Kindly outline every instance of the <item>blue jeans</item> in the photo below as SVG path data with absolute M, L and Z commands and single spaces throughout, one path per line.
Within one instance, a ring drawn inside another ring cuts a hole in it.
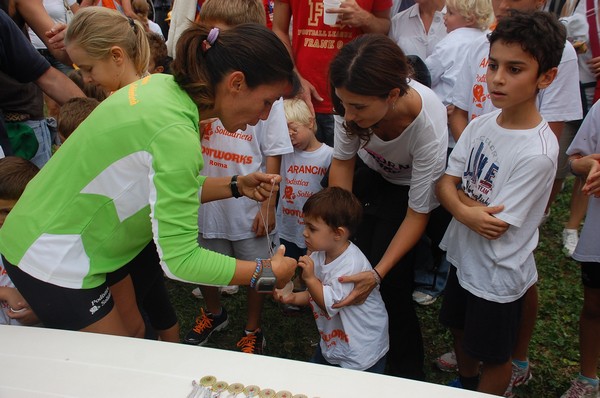
M 332 147 L 334 146 L 334 118 L 333 114 L 316 113 L 315 120 L 317 125 L 317 129 L 316 136 L 319 141 L 324 143 Z
M 317 347 L 313 356 L 310 360 L 311 363 L 315 363 L 320 364 L 337 367 L 341 367 L 339 365 L 335 365 L 328 362 L 326 360 L 323 356 L 320 346 L 320 344 L 317 344 Z M 382 374 L 384 373 L 386 364 L 386 355 L 385 355 L 376 362 L 373 366 L 369 368 L 364 370 L 366 372 Z
M 416 290 L 434 297 L 440 296 L 446 285 L 450 264 L 446 259 L 445 255 L 444 255 L 436 272 L 433 272 L 433 267 L 431 261 L 433 261 L 432 256 L 427 263 L 417 263 L 414 272 L 415 290 Z
M 49 160 L 52 154 L 52 146 L 53 140 L 50 128 L 55 128 L 56 127 L 54 119 L 48 118 L 49 119 L 35 120 L 30 120 L 23 122 L 32 128 L 38 141 L 39 145 L 37 153 L 29 160 L 41 169 Z

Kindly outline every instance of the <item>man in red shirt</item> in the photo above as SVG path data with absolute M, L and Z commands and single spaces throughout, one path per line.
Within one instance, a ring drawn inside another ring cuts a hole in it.
M 344 0 L 338 9 L 331 9 L 339 14 L 336 26 L 326 25 L 323 20 L 325 11 L 322 0 L 275 0 L 272 29 L 285 44 L 293 58 L 302 83 L 304 99 L 315 114 L 318 127 L 317 139 L 333 147 L 333 107 L 330 97 L 328 82 L 329 63 L 343 45 L 363 33 L 379 33 L 387 35 L 390 24 L 390 11 L 393 0 Z M 293 14 L 293 24 L 290 37 L 290 22 Z

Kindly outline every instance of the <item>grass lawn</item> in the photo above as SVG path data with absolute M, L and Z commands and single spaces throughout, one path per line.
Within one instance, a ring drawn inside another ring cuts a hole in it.
M 561 232 L 568 215 L 569 198 L 572 187 L 571 179 L 553 207 L 551 215 L 540 231 L 540 242 L 535 255 L 538 268 L 540 305 L 536 329 L 530 347 L 530 359 L 534 377 L 527 386 L 520 387 L 516 391 L 518 397 L 559 397 L 568 387 L 570 380 L 578 371 L 578 320 L 583 298 L 578 263 L 562 254 Z M 294 317 L 284 316 L 277 303 L 267 298 L 263 315 L 262 327 L 267 340 L 267 355 L 305 361 L 309 359 L 319 339 L 311 312 L 305 311 Z M 433 365 L 433 358 L 451 349 L 450 335 L 439 323 L 437 319 L 440 304 L 439 300 L 431 306 L 418 308 L 425 344 L 427 381 L 434 383 L 447 383 L 457 375 L 438 371 Z M 231 320 L 227 330 L 213 335 L 207 346 L 233 350 L 245 324 L 246 295 L 243 288 L 236 296 L 222 298 Z M 182 336 L 191 328 L 199 307 L 204 302 L 191 296 L 193 285 L 169 281 L 168 286 L 180 320 Z

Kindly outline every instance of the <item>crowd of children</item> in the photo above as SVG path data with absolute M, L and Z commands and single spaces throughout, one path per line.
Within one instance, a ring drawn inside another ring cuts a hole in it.
M 511 397 L 532 377 L 528 351 L 537 313 L 537 271 L 533 253 L 538 243 L 538 231 L 568 173 L 578 177 L 571 219 L 562 234 L 566 253 L 581 263 L 584 298 L 580 322 L 581 371 L 562 398 L 591 398 L 599 394 L 597 368 L 600 357 L 600 251 L 597 242 L 600 205 L 600 106 L 582 107 L 580 97 L 593 102 L 583 84 L 580 92 L 578 68 L 600 77 L 600 53 L 577 59 L 589 38 L 569 16 L 560 20 L 545 8 L 543 0 L 424 0 L 391 17 L 392 0 L 346 0 L 338 9 L 338 25 L 325 27 L 334 40 L 315 44 L 305 28 L 308 22 L 324 27 L 322 6 L 309 9 L 300 1 L 278 0 L 271 9 L 262 0 L 207 0 L 198 2 L 198 23 L 188 22 L 171 45 L 177 57 L 170 59 L 161 29 L 152 20 L 146 0 L 131 0 L 115 11 L 83 3 L 67 26 L 58 24 L 43 39 L 52 56 L 75 66 L 68 71 L 70 95 L 56 95 L 58 89 L 40 78 L 31 80 L 58 100 L 56 148 L 48 165 L 35 166 L 37 144 L 15 135 L 21 121 L 0 96 L 0 114 L 11 127 L 8 134 L 0 122 L 0 200 L 0 324 L 31 325 L 124 335 L 200 345 L 228 326 L 229 316 L 220 299 L 221 290 L 247 284 L 247 319 L 237 346 L 243 352 L 263 354 L 269 332 L 260 328 L 265 292 L 285 306 L 311 308 L 320 338 L 311 362 L 424 380 L 424 344 L 414 302 L 430 304 L 444 291 L 439 320 L 454 336 L 453 352 L 441 355 L 437 366 L 459 371 L 451 386 Z M 194 292 L 205 300 L 192 329 L 180 336 L 179 323 L 164 282 L 164 276 L 198 284 Z M 421 56 L 432 86 L 417 81 L 413 67 Z M 0 77 L 22 77 L 1 52 Z M 312 71 L 307 65 L 306 46 L 324 62 Z M 19 31 L 3 23 L 0 47 Z M 589 204 L 581 235 L 577 237 L 582 205 Z M 50 66 L 46 60 L 36 60 L 37 77 Z M 264 25 L 272 9 L 273 33 Z M 38 139 L 46 152 L 50 136 Z M 36 150 L 23 157 L 25 144 Z M 576 7 L 585 14 L 587 3 Z

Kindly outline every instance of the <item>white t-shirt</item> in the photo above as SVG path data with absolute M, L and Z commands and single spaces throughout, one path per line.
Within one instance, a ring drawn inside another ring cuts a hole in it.
M 151 20 L 148 20 L 148 22 L 149 28 L 151 32 L 157 34 L 164 40 L 164 36 L 161 28 L 158 24 Z
M 267 120 L 261 121 L 255 126 L 250 126 L 244 131 L 229 132 L 223 126 L 219 119 L 203 129 L 202 134 L 202 152 L 204 160 L 204 166 L 200 175 L 216 177 L 229 176 L 236 174 L 244 175 L 257 171 L 265 171 L 265 157 L 282 155 L 293 151 L 283 108 L 283 100 L 279 99 L 274 103 Z M 260 209 L 260 203 L 245 197 L 237 198 L 232 198 L 201 204 L 199 211 L 199 231 L 205 239 L 215 238 L 226 239 L 234 241 L 256 237 L 251 228 L 254 219 Z M 276 193 L 271 200 L 275 201 Z
M 579 78 L 582 83 L 586 83 L 595 82 L 596 80 L 587 62 L 593 58 L 589 41 L 589 25 L 587 21 L 586 10 L 586 1 L 579 1 L 573 15 L 559 18 L 560 20 L 565 26 L 567 30 L 567 37 L 570 42 L 584 42 L 587 46 L 586 52 L 578 55 L 579 65 Z M 599 40 L 600 38 L 600 32 L 598 32 Z
M 339 302 L 347 296 L 353 289 L 353 284 L 340 283 L 337 278 L 344 275 L 350 275 L 373 269 L 370 263 L 357 246 L 350 242 L 348 248 L 337 258 L 328 264 L 324 264 L 325 258 L 325 252 L 314 252 L 310 255 L 314 262 L 315 275 L 323 284 L 324 303 L 326 307 L 326 313 L 311 299 L 310 303 L 319 333 L 321 337 L 320 346 L 323 356 L 329 363 L 338 365 L 344 368 L 363 370 L 370 368 L 387 353 L 389 347 L 388 324 L 388 316 L 385 306 L 378 288 L 372 290 L 364 303 L 359 305 L 351 305 L 340 308 L 331 308 L 334 304 Z
M 0 325 L 22 325 L 18 320 L 12 319 L 8 316 L 9 307 L 8 303 L 4 301 L 0 301 Z M 1 257 L 0 259 L 0 287 L 4 287 L 15 288 L 5 269 Z
M 581 119 L 582 115 L 577 56 L 573 47 L 570 43 L 566 42 L 561 61 L 558 67 L 558 73 L 555 79 L 549 87 L 539 91 L 537 104 L 540 114 L 549 122 L 569 121 Z M 468 51 L 461 72 L 457 78 L 451 102 L 457 107 L 468 112 L 468 121 L 497 109 L 491 102 L 486 82 L 486 74 L 490 47 L 486 34 L 472 43 Z
M 282 180 L 280 187 L 280 195 L 277 213 L 277 221 L 279 237 L 293 243 L 300 248 L 305 248 L 305 241 L 303 236 L 304 224 L 302 209 L 307 199 L 315 193 L 322 189 L 320 183 L 330 166 L 334 149 L 323 143 L 317 150 L 311 152 L 298 150 L 282 156 L 281 170 Z
M 419 5 L 416 4 L 392 17 L 390 26 L 389 37 L 396 42 L 406 55 L 417 55 L 424 61 L 432 52 L 437 43 L 443 39 L 447 33 L 443 20 L 446 13 L 446 6 L 440 11 L 435 12 L 432 23 L 428 32 L 425 31 L 424 25 L 419 14 Z
M 43 0 L 43 5 L 51 19 L 56 23 L 66 23 L 66 9 L 63 0 Z M 46 49 L 46 46 L 43 42 L 33 31 L 29 26 L 28 29 L 28 33 L 31 41 L 33 45 L 36 49 Z M 66 3 L 70 6 L 76 4 L 76 0 L 66 0 Z
M 600 243 L 598 238 L 600 235 L 600 199 L 592 195 L 589 198 L 587 211 L 584 225 L 580 235 L 578 244 L 572 257 L 576 260 L 582 262 L 593 262 L 600 263 Z M 567 150 L 567 155 L 579 154 L 584 155 L 596 154 L 600 153 L 600 102 L 596 102 L 588 113 L 575 137 Z
M 500 127 L 497 123 L 500 110 L 479 117 L 467 126 L 457 143 L 450 157 L 446 174 L 462 178 L 462 190 L 471 198 L 487 206 L 504 205 L 504 210 L 494 216 L 511 225 L 499 239 L 489 241 L 453 218 L 440 245 L 442 249 L 447 251 L 447 258 L 458 269 L 457 274 L 461 286 L 476 296 L 489 301 L 503 303 L 512 302 L 523 296 L 529 287 L 537 281 L 537 273 L 533 252 L 538 242 L 538 229 L 551 189 L 556 172 L 556 164 L 558 153 L 558 141 L 545 120 L 534 128 L 525 130 L 511 130 Z
M 444 172 L 446 161 L 448 141 L 447 117 L 446 108 L 431 89 L 411 79 L 409 84 L 421 97 L 422 108 L 419 114 L 411 124 L 395 139 L 388 141 L 384 141 L 373 134 L 366 145 L 355 135 L 348 135 L 343 126 L 343 118 L 335 115 L 334 158 L 347 161 L 357 154 L 367 166 L 380 174 L 385 179 L 393 184 L 410 186 L 409 195 L 409 207 L 413 210 L 420 213 L 428 213 L 439 205 L 434 193 L 435 184 Z
M 436 45 L 431 55 L 424 59 L 431 76 L 431 88 L 445 105 L 450 104 L 451 95 L 456 81 L 465 60 L 463 51 L 475 40 L 485 35 L 486 33 L 476 28 L 458 28 L 451 32 Z

